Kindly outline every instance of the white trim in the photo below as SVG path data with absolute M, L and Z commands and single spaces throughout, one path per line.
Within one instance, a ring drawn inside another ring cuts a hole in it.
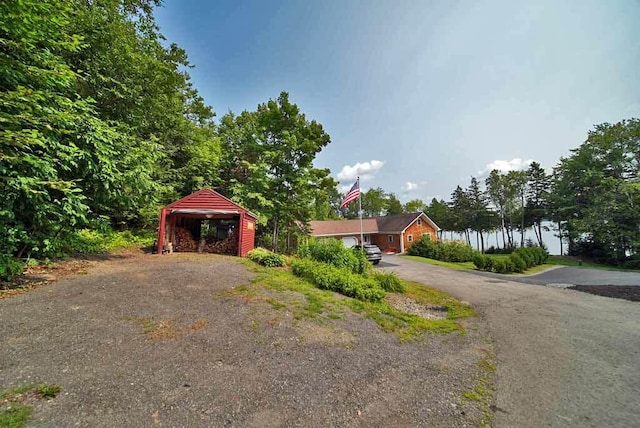
M 400 253 L 404 253 L 404 233 L 403 231 L 400 235 Z

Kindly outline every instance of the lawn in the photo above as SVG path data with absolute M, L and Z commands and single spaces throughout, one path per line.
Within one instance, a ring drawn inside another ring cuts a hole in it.
M 401 257 L 420 262 L 452 269 L 461 270 L 477 270 L 472 262 L 446 262 L 417 256 L 403 255 Z M 553 267 L 554 263 L 547 262 L 546 264 L 535 266 L 526 270 L 522 274 L 514 273 L 508 275 L 519 275 L 526 274 L 524 275 L 539 273 Z M 497 259 L 505 259 L 510 256 L 507 254 L 493 254 L 487 256 Z

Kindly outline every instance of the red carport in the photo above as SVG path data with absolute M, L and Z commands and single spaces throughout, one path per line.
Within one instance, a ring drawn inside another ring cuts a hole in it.
M 178 251 L 209 252 L 215 253 L 234 254 L 238 256 L 246 256 L 254 247 L 256 220 L 256 215 L 238 205 L 222 195 L 210 189 L 202 189 L 162 208 L 160 213 L 157 244 L 157 253 Z

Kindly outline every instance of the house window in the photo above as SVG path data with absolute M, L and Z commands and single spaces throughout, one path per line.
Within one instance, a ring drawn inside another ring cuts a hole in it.
M 420 218 L 417 219 L 417 224 L 418 226 L 422 226 L 422 219 Z
M 430 238 L 430 234 L 428 233 L 422 233 L 422 236 L 429 236 Z
M 412 242 L 413 241 L 413 237 L 410 233 L 407 237 L 408 242 Z
M 370 235 L 364 235 L 364 242 L 366 243 L 370 243 Z
M 388 242 L 393 243 L 393 235 L 388 235 Z

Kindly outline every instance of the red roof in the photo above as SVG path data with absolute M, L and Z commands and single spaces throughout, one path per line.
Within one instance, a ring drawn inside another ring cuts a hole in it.
M 219 193 L 209 189 L 205 188 L 163 207 L 171 212 L 174 210 L 185 213 L 200 211 L 204 214 L 217 212 L 227 214 L 245 212 L 256 220 L 257 216 Z
M 362 232 L 367 234 L 378 233 L 401 233 L 421 216 L 433 226 L 437 231 L 440 228 L 425 214 L 420 212 L 367 218 L 362 219 Z M 316 221 L 309 221 L 310 235 L 319 237 L 326 236 L 340 236 L 360 234 L 360 219 L 353 220 L 338 220 Z

